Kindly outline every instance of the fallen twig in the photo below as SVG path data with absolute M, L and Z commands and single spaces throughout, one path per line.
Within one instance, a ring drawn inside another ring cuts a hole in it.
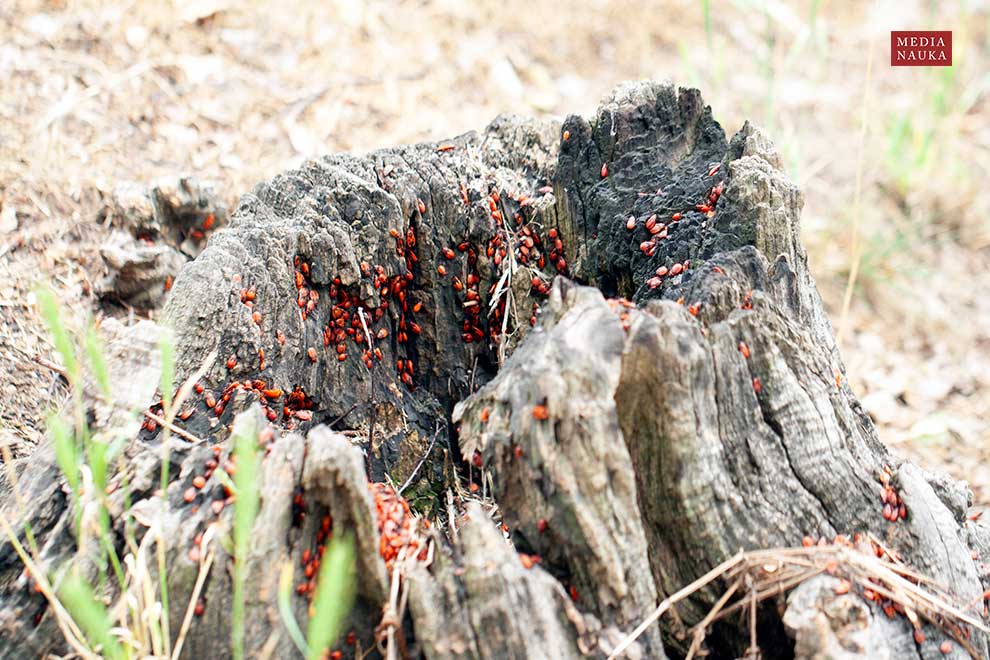
M 154 421 L 179 436 L 193 443 L 202 443 L 204 440 L 175 425 L 163 418 L 145 409 L 143 415 Z

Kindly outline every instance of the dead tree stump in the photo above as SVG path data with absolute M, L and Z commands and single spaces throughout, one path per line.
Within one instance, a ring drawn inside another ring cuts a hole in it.
M 572 115 L 562 125 L 501 116 L 482 133 L 357 156 L 332 155 L 276 177 L 244 196 L 229 222 L 174 282 L 164 314 L 176 335 L 179 382 L 206 365 L 183 428 L 201 444 L 173 436 L 167 511 L 153 516 L 151 503 L 163 454 L 159 428 L 144 427 L 125 452 L 133 509 L 168 537 L 172 619 L 180 620 L 197 571 L 187 552 L 199 531 L 230 514 L 209 505 L 223 494 L 215 477 L 187 504 L 183 495 L 211 459 L 223 462 L 234 417 L 275 428 L 262 471 L 262 505 L 249 558 L 248 649 L 290 658 L 294 652 L 274 606 L 278 566 L 309 548 L 324 513 L 357 534 L 360 594 L 350 625 L 364 649 L 372 644 L 391 583 L 367 479 L 401 484 L 411 506 L 445 526 L 431 531 L 432 561 L 407 572 L 408 607 L 393 628 L 409 658 L 606 657 L 662 600 L 741 550 L 798 546 L 807 538 L 870 535 L 897 553 L 905 564 L 946 587 L 983 622 L 990 529 L 965 517 L 971 496 L 965 486 L 906 463 L 888 451 L 842 376 L 844 369 L 799 239 L 800 192 L 787 180 L 769 138 L 748 124 L 728 141 L 697 92 L 654 83 L 620 85 L 589 120 Z M 763 657 L 942 657 L 940 632 L 925 622 L 920 644 L 907 616 L 886 617 L 877 604 L 853 594 L 841 609 L 831 583 L 812 580 L 761 605 L 754 623 Z M 49 571 L 78 555 L 70 529 L 73 513 L 49 450 L 17 465 L 27 510 L 18 510 L 3 474 L 0 506 L 11 519 L 30 519 Z M 58 630 L 5 538 L 0 546 L 0 656 L 24 656 L 65 650 Z M 629 658 L 681 657 L 726 586 L 717 580 L 678 604 L 628 649 Z M 228 657 L 231 558 L 219 547 L 199 617 L 185 642 L 190 657 Z M 730 618 L 714 623 L 704 643 L 714 657 L 739 657 L 750 645 L 750 621 Z M 987 636 L 974 627 L 964 634 L 973 654 L 989 656 Z M 303 621 L 307 602 L 297 595 L 292 606 Z M 128 505 L 115 493 L 116 517 Z M 298 520 L 300 494 L 308 515 Z M 502 528 L 490 519 L 494 502 Z

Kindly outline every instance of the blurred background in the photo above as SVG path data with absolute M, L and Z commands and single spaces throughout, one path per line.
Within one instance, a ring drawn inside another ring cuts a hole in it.
M 214 181 L 231 204 L 256 183 L 313 156 L 340 150 L 360 152 L 404 142 L 435 140 L 482 127 L 500 112 L 562 118 L 569 113 L 592 114 L 603 94 L 622 79 L 655 78 L 698 87 L 729 135 L 750 119 L 772 134 L 790 175 L 806 194 L 803 230 L 811 264 L 837 332 L 852 385 L 879 426 L 882 439 L 896 451 L 970 482 L 981 505 L 990 502 L 990 205 L 983 191 L 990 168 L 990 9 L 987 2 L 775 0 L 608 2 L 602 0 L 469 2 L 461 0 L 391 2 L 186 0 L 1 0 L 0 7 L 0 438 L 23 450 L 39 440 L 46 407 L 62 396 L 55 376 L 35 360 L 50 350 L 30 292 L 36 282 L 50 278 L 61 299 L 83 318 L 100 313 L 91 291 L 103 268 L 98 250 L 109 229 L 99 222 L 99 211 L 116 182 L 188 173 Z M 890 68 L 890 30 L 952 30 L 955 64 L 948 68 Z

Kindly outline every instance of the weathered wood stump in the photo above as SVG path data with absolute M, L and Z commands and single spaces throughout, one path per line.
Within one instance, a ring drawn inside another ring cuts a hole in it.
M 561 124 L 501 117 L 484 130 L 445 142 L 384 150 L 364 156 L 332 155 L 277 177 L 245 196 L 229 222 L 175 281 L 164 313 L 176 336 L 180 380 L 206 365 L 184 429 L 203 443 L 172 437 L 168 510 L 154 521 L 168 540 L 172 619 L 180 621 L 198 568 L 187 555 L 195 537 L 212 521 L 230 519 L 208 503 L 224 497 L 214 476 L 189 504 L 183 495 L 209 462 L 227 457 L 229 428 L 238 413 L 275 428 L 263 467 L 262 506 L 249 556 L 248 649 L 290 658 L 294 652 L 274 607 L 278 566 L 311 547 L 324 513 L 332 512 L 334 528 L 355 529 L 359 550 L 359 599 L 350 623 L 364 649 L 372 643 L 391 581 L 367 479 L 405 484 L 409 503 L 445 528 L 430 530 L 431 558 L 404 573 L 409 605 L 396 628 L 409 657 L 605 657 L 666 597 L 741 550 L 801 545 L 805 538 L 872 535 L 982 618 L 990 529 L 966 520 L 967 488 L 892 456 L 843 379 L 843 367 L 799 238 L 800 193 L 786 178 L 768 137 L 747 124 L 729 142 L 697 92 L 649 82 L 618 87 L 591 120 L 573 116 Z M 854 609 L 833 607 L 836 589 L 811 581 L 760 605 L 757 630 L 763 657 L 943 657 L 935 627 L 920 644 L 907 617 L 886 618 L 877 604 L 852 594 Z M 64 651 L 59 632 L 6 541 L 0 547 L 0 646 L 9 657 Z M 48 450 L 17 465 L 26 508 L 50 570 L 75 555 L 68 501 Z M 716 581 L 681 602 L 628 649 L 629 658 L 682 657 L 691 645 L 690 628 L 701 622 L 727 586 Z M 184 642 L 189 657 L 228 657 L 231 558 L 219 547 L 205 594 L 205 609 Z M 134 507 L 147 517 L 163 453 L 159 430 L 144 427 L 125 454 Z M 738 657 L 750 643 L 749 621 L 728 618 L 715 623 L 704 643 L 716 657 Z M 4 475 L 1 504 L 7 516 L 23 521 Z M 989 655 L 987 636 L 971 628 L 967 644 L 977 655 Z M 296 616 L 305 619 L 306 597 L 295 596 Z M 493 502 L 503 527 L 491 521 Z

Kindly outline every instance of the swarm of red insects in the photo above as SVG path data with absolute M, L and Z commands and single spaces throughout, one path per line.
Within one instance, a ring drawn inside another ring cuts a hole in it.
M 416 556 L 419 561 L 425 561 L 428 555 L 427 548 L 418 534 L 416 518 L 412 515 L 407 501 L 395 492 L 390 485 L 382 483 L 369 483 L 368 487 L 374 497 L 380 541 L 379 551 L 389 570 L 402 549 L 406 549 L 407 556 Z
M 656 289 L 662 286 L 665 277 L 675 277 L 687 271 L 690 266 L 690 259 L 674 264 L 668 268 L 667 266 L 661 266 L 656 269 L 654 276 L 648 279 L 646 284 L 651 290 Z M 652 246 L 650 250 L 647 250 L 647 254 L 652 255 L 655 246 Z M 696 315 L 696 311 L 692 314 Z
M 880 476 L 881 485 L 880 498 L 883 505 L 882 512 L 884 519 L 896 523 L 898 520 L 907 518 L 907 508 L 903 500 L 899 498 L 896 489 L 892 486 L 890 482 L 892 474 L 890 468 L 885 466 Z

